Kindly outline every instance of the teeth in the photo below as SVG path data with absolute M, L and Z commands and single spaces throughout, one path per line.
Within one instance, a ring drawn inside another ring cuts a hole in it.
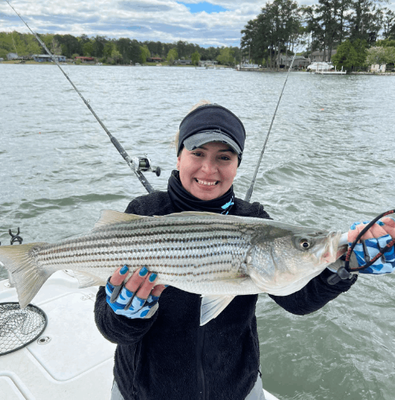
M 217 181 L 213 182 L 209 182 L 200 180 L 196 178 L 196 180 L 199 184 L 209 186 L 213 186 L 217 184 Z

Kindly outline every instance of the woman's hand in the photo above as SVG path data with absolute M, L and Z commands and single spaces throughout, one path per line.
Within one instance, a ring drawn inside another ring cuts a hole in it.
M 356 256 L 359 266 L 363 266 L 368 262 L 390 243 L 392 243 L 392 246 L 368 268 L 360 271 L 361 273 L 376 274 L 390 273 L 394 271 L 395 267 L 395 252 L 393 240 L 395 237 L 395 220 L 388 217 L 377 222 L 363 235 L 358 243 L 353 250 Z M 357 222 L 352 225 L 348 233 L 348 241 L 350 245 L 355 241 L 358 235 L 368 223 L 367 222 L 361 223 Z
M 155 285 L 157 279 L 157 275 L 148 271 L 145 266 L 135 271 L 131 277 L 125 282 L 127 276 L 130 269 L 125 265 L 114 273 L 107 283 L 106 288 L 107 302 L 116 314 L 132 319 L 150 318 L 155 313 L 159 306 L 158 303 L 159 298 L 165 288 L 165 285 Z

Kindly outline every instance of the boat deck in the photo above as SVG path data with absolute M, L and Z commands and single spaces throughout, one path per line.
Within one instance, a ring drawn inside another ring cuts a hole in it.
M 0 357 L 0 391 L 2 400 L 71 400 L 84 400 L 88 399 L 103 400 L 109 400 L 113 377 L 113 357 L 116 346 L 104 339 L 95 326 L 93 310 L 97 287 L 79 289 L 77 281 L 72 276 L 72 272 L 57 271 L 44 285 L 34 299 L 34 304 L 40 308 L 46 313 L 48 320 L 48 325 L 39 338 L 23 348 Z M 8 280 L 2 280 L 0 284 L 0 303 L 17 301 L 16 289 L 9 287 Z M 264 391 L 267 400 L 279 400 L 268 392 Z

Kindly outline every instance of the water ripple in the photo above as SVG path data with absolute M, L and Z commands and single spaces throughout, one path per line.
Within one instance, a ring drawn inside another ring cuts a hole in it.
M 262 162 L 252 200 L 261 202 L 273 218 L 281 221 L 322 228 L 346 231 L 353 221 L 369 219 L 395 206 L 393 183 L 395 156 L 391 140 L 395 123 L 395 77 L 357 76 L 327 77 L 304 73 L 292 73 L 289 78 Z M 107 136 L 66 80 L 54 66 L 0 65 L 0 107 L 2 114 L 0 137 L 0 209 L 0 239 L 3 244 L 9 242 L 8 229 L 20 227 L 25 241 L 54 241 L 89 231 L 97 220 L 102 209 L 124 210 L 129 200 L 146 192 L 108 140 Z M 394 328 L 394 277 L 362 277 L 351 290 L 312 315 L 301 317 L 290 315 L 262 294 L 257 309 L 264 386 L 284 400 L 337 399 L 364 400 L 392 400 L 394 391 L 395 342 L 392 336 Z M 132 156 L 149 156 L 153 164 L 162 167 L 162 177 L 148 173 L 147 177 L 156 189 L 165 189 L 168 177 L 176 162 L 173 140 L 181 120 L 193 105 L 203 98 L 230 108 L 244 121 L 248 135 L 245 153 L 234 185 L 237 195 L 244 198 L 272 118 L 285 77 L 283 73 L 263 73 L 207 70 L 203 71 L 190 68 L 151 68 L 63 66 L 70 77 L 111 132 Z

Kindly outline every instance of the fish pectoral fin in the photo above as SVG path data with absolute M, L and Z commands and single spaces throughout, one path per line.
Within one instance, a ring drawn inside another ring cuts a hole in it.
M 95 225 L 93 229 L 96 229 L 104 226 L 113 224 L 117 223 L 128 222 L 144 218 L 148 218 L 145 216 L 141 216 L 133 214 L 129 214 L 112 210 L 103 210 L 101 214 L 101 216 L 97 223 Z
M 88 272 L 82 271 L 74 271 L 73 269 L 74 277 L 78 280 L 79 286 L 79 288 L 84 288 L 92 286 L 100 285 L 101 286 L 105 286 L 106 282 L 102 279 Z
M 201 306 L 200 325 L 202 326 L 206 324 L 210 321 L 215 318 L 228 306 L 235 296 L 231 295 L 213 296 L 214 295 L 208 296 L 204 296 L 203 294 L 202 299 Z

